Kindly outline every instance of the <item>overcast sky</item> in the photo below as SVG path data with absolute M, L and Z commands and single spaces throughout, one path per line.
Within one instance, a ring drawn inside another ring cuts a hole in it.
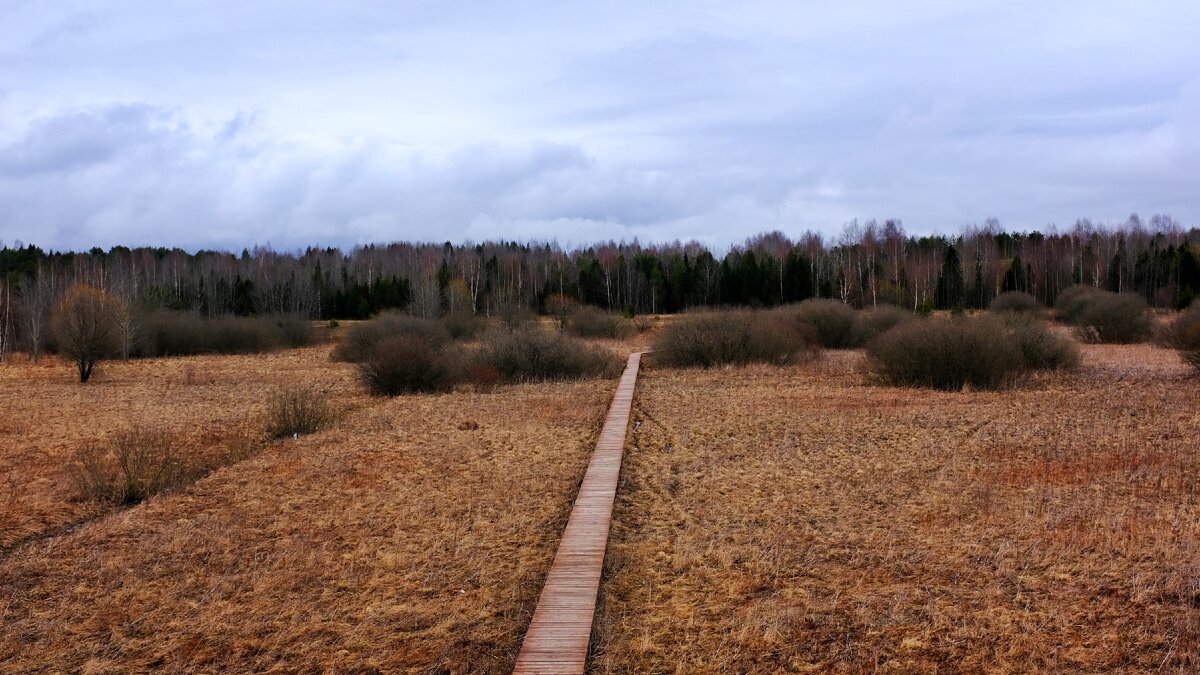
M 1010 0 L 646 2 L 328 2 L 253 0 L 55 2 L 0 0 L 0 239 L 57 248 L 149 244 L 231 248 L 270 243 L 278 249 L 402 240 L 556 239 L 563 244 L 612 239 L 698 239 L 721 247 L 763 230 L 839 232 L 848 220 L 899 217 L 911 233 L 950 232 L 993 216 L 1014 230 L 1069 225 L 1079 216 L 1108 221 L 1167 212 L 1189 226 L 1200 220 L 1200 1 L 1024 2 Z

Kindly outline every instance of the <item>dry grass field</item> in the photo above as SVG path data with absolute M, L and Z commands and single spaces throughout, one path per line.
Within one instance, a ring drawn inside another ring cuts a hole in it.
M 64 365 L 0 367 L 4 410 L 20 411 L 4 430 L 4 472 L 20 491 L 6 503 L 4 531 L 8 541 L 28 540 L 0 555 L 0 671 L 123 673 L 168 670 L 194 672 L 262 671 L 283 672 L 503 672 L 510 669 L 615 385 L 606 380 L 500 387 L 493 390 L 367 400 L 347 365 L 330 363 L 326 347 L 250 357 L 218 357 L 104 364 L 94 385 L 72 384 Z M 258 431 L 265 390 L 300 378 L 330 390 L 343 418 L 330 430 L 272 445 L 249 459 L 218 469 L 187 489 L 102 516 L 70 501 L 62 476 L 62 460 L 78 443 L 124 425 L 152 422 L 201 440 Z M 92 516 L 76 528 L 62 526 Z
M 91 384 L 82 387 L 70 367 L 56 358 L 45 358 L 36 364 L 11 360 L 0 368 L 0 449 L 0 552 L 20 542 L 60 530 L 65 526 L 97 514 L 96 506 L 72 500 L 67 464 L 82 445 L 98 442 L 123 429 L 151 429 L 171 434 L 182 454 L 214 454 L 241 440 L 261 437 L 264 427 L 264 410 L 272 391 L 297 382 L 311 383 L 334 398 L 343 410 L 366 402 L 350 366 L 329 362 L 327 346 L 267 354 L 240 356 L 206 356 L 103 363 Z
M 1038 376 L 1014 391 L 947 393 L 873 386 L 861 370 L 861 352 L 829 352 L 806 366 L 681 371 L 650 368 L 642 377 L 614 520 L 593 644 L 591 670 L 605 673 L 1165 671 L 1200 671 L 1200 382 L 1171 351 L 1139 346 L 1085 346 L 1081 372 Z

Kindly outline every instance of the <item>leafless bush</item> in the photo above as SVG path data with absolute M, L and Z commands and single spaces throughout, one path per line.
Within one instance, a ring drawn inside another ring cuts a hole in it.
M 810 357 L 819 347 L 815 328 L 792 321 L 786 316 L 775 313 L 747 311 L 727 311 L 686 314 L 669 323 L 658 336 L 654 345 L 654 359 L 665 365 L 676 367 L 712 367 L 727 364 L 744 364 L 753 362 L 786 363 Z
M 1077 333 L 1089 341 L 1108 343 L 1133 343 L 1143 341 L 1150 336 L 1153 324 L 1147 303 L 1140 296 L 1126 293 L 1098 292 L 1085 296 L 1073 314 L 1073 324 L 1078 328 Z
M 445 343 L 441 344 L 421 336 L 401 336 L 389 338 L 377 344 L 371 356 L 357 364 L 360 379 L 373 395 L 392 396 L 408 393 L 441 391 L 449 389 L 463 377 L 463 358 L 459 349 Z
M 1194 303 L 1193 306 L 1183 312 L 1173 321 L 1169 324 L 1165 332 L 1165 342 L 1167 346 L 1179 350 L 1181 356 L 1186 363 L 1200 370 L 1200 303 Z
M 917 319 L 916 315 L 910 311 L 888 305 L 881 305 L 874 308 L 858 312 L 855 317 L 847 344 L 854 347 L 861 347 L 865 345 L 877 336 L 901 324 Z
M 166 434 L 150 431 L 123 431 L 105 443 L 86 446 L 77 453 L 74 462 L 69 465 L 69 474 L 77 494 L 81 499 L 119 505 L 137 503 L 155 494 L 180 487 L 192 481 L 201 469 L 185 462 L 176 451 L 174 438 Z
M 549 332 L 532 323 L 513 328 L 500 328 L 485 335 L 475 359 L 476 369 L 493 369 L 500 380 L 512 382 L 556 380 L 608 376 L 619 372 L 620 362 L 613 353 L 570 336 Z
M 208 318 L 192 313 L 169 311 L 154 311 L 138 316 L 138 335 L 132 355 L 142 357 L 155 357 L 206 354 L 246 354 L 261 353 L 285 348 L 306 346 L 315 342 L 315 330 L 309 321 L 290 316 L 266 317 L 230 317 Z
M 870 365 L 884 382 L 895 385 L 925 387 L 947 390 L 958 390 L 968 386 L 981 389 L 998 389 L 1009 385 L 1026 369 L 1021 348 L 1016 338 L 997 321 L 985 317 L 973 318 L 958 317 L 911 322 L 884 333 L 868 344 L 867 351 Z
M 1045 322 L 1028 313 L 1009 313 L 1001 314 L 1000 323 L 1015 340 L 1021 352 L 1023 363 L 1026 368 L 1032 370 L 1072 370 L 1078 367 L 1081 357 L 1078 345 L 1071 340 L 1058 334 Z
M 842 349 L 854 347 L 852 333 L 856 317 L 856 310 L 840 301 L 829 299 L 809 299 L 794 305 L 786 306 L 775 311 L 797 323 L 811 325 L 815 330 L 821 345 L 828 349 Z
M 352 326 L 332 354 L 335 360 L 357 363 L 372 357 L 378 344 L 391 338 L 403 336 L 417 337 L 439 346 L 451 340 L 446 326 L 435 320 L 421 318 L 399 313 L 385 313 L 371 320 Z
M 274 438 L 282 438 L 312 433 L 325 427 L 333 421 L 333 414 L 325 393 L 313 387 L 300 385 L 285 388 L 273 393 L 268 403 L 267 418 L 267 433 Z
M 638 331 L 632 321 L 618 314 L 607 312 L 592 306 L 583 306 L 575 309 L 568 315 L 566 323 L 566 330 L 573 335 L 586 338 L 599 338 L 618 339 L 627 337 Z
M 443 317 L 441 321 L 450 337 L 457 340 L 470 340 L 478 336 L 486 327 L 487 320 L 469 311 L 461 311 L 452 312 Z
M 1030 294 L 1019 291 L 1007 291 L 996 296 L 988 307 L 991 312 L 1039 313 L 1043 308 L 1040 302 Z

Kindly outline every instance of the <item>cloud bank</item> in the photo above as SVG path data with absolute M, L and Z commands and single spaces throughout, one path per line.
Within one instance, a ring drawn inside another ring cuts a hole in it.
M 305 8 L 283 3 L 109 3 L 85 8 L 22 2 L 0 9 L 0 241 L 20 240 L 54 248 L 147 244 L 234 248 L 267 242 L 279 248 L 402 240 L 556 239 L 565 244 L 607 239 L 691 239 L 722 246 L 763 230 L 836 232 L 850 219 L 901 217 L 911 232 L 949 231 L 993 216 L 1017 229 L 1069 224 L 1078 216 L 1117 221 L 1132 212 L 1168 212 L 1188 224 L 1200 223 L 1200 73 L 1200 51 L 1188 29 L 1200 23 L 1200 6 L 1190 3 L 959 3 L 925 1 L 896 7 L 891 3 L 578 3 L 385 3 Z

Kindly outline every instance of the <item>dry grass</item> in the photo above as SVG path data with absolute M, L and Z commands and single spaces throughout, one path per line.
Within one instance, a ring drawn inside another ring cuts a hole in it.
M 74 382 L 69 367 L 51 358 L 38 363 L 7 363 L 0 367 L 0 409 L 5 413 L 0 425 L 0 551 L 97 514 L 101 506 L 75 500 L 69 477 L 69 462 L 81 447 L 102 441 L 131 428 L 146 429 L 172 436 L 177 452 L 201 465 L 211 464 L 208 456 L 226 453 L 230 443 L 262 435 L 267 402 L 274 391 L 299 381 L 316 384 L 346 406 L 361 405 L 368 398 L 359 391 L 351 366 L 328 362 L 328 346 L 249 356 L 205 356 L 104 363 L 86 387 Z
M 90 522 L 70 532 L 28 543 L 0 559 L 0 671 L 142 672 L 159 669 L 210 672 L 274 670 L 284 672 L 504 672 L 510 669 L 613 390 L 612 381 L 595 380 L 374 400 L 353 410 L 334 428 L 277 445 L 269 451 L 218 470 L 188 488 Z M 260 357 L 260 376 L 285 364 L 266 360 L 292 357 L 295 369 L 328 374 L 354 398 L 351 368 L 307 351 Z M 205 361 L 217 387 L 234 378 L 238 356 Z M 266 396 L 243 396 L 231 385 L 221 393 L 223 415 L 239 402 L 260 407 Z M 108 369 L 107 387 L 119 386 L 122 370 Z M 45 433 L 37 422 L 19 433 Z M 120 406 L 108 415 L 124 419 L 127 408 Z M 76 390 L 61 389 L 56 396 L 76 397 Z M 175 397 L 164 397 L 165 405 L 184 405 Z
M 864 672 L 1195 671 L 1200 668 L 1200 415 L 1200 383 L 1171 351 L 1142 346 L 1085 346 L 1081 371 L 1035 375 L 1024 387 L 1000 393 L 940 393 L 869 386 L 862 375 L 860 353 L 832 353 L 810 365 L 702 371 L 648 370 L 640 383 L 633 433 L 617 504 L 590 667 L 596 672 Z

